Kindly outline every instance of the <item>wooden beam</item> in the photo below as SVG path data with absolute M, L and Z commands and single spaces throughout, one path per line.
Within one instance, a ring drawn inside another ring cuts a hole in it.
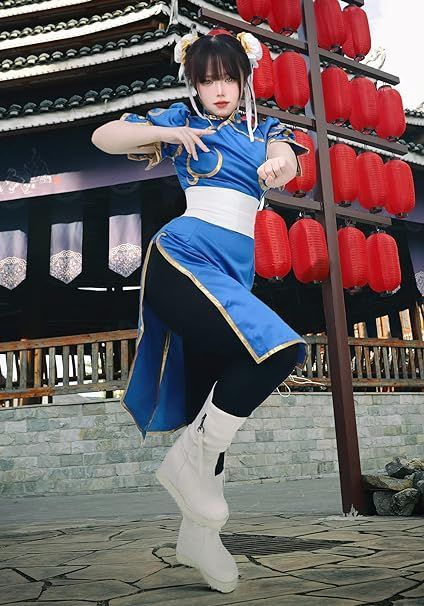
M 347 345 L 348 341 L 347 327 L 337 234 L 337 227 L 328 144 L 327 124 L 325 114 L 313 0 L 303 0 L 304 22 L 309 46 L 310 72 L 312 95 L 317 132 L 320 182 L 318 186 L 323 204 L 323 222 L 325 227 L 330 264 L 330 277 L 323 285 L 323 297 L 330 359 L 333 404 L 334 411 L 343 512 L 347 514 L 353 509 L 363 514 L 368 513 L 365 496 L 362 487 L 360 462 L 353 393 L 350 352 Z

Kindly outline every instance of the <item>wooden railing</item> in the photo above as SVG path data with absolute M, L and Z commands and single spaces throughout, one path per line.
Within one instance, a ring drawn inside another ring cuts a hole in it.
M 97 391 L 109 392 L 125 388 L 135 351 L 136 330 L 126 330 L 91 334 L 0 343 L 0 406 L 17 399 L 19 403 L 32 403 L 34 398 Z M 424 341 L 413 341 L 390 339 L 363 339 L 349 338 L 353 383 L 355 389 L 390 389 L 407 391 L 424 389 Z M 331 370 L 329 364 L 327 340 L 325 336 L 307 336 L 308 355 L 304 371 L 297 371 L 298 376 L 310 379 L 314 383 L 304 384 L 288 381 L 291 388 L 325 389 L 331 387 Z

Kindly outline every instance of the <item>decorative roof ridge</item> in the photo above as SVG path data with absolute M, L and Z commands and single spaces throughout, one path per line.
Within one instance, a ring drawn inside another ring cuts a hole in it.
M 110 89 L 103 89 L 98 93 L 94 91 L 87 91 L 84 96 L 84 103 L 79 102 L 81 98 L 75 95 L 68 100 L 63 98 L 56 99 L 54 103 L 49 101 L 37 115 L 34 111 L 23 116 L 22 111 L 17 111 L 15 115 L 6 120 L 0 120 L 0 133 L 8 133 L 48 126 L 55 126 L 61 123 L 70 123 L 75 124 L 78 120 L 91 119 L 101 116 L 107 119 L 112 114 L 129 111 L 131 109 L 137 110 L 141 107 L 158 103 L 173 101 L 182 101 L 187 99 L 187 92 L 185 86 L 180 85 L 175 77 L 169 75 L 162 78 L 162 86 L 167 78 L 172 80 L 160 88 L 156 86 L 155 78 L 151 78 L 144 83 L 140 81 L 135 81 L 128 86 L 122 85 L 115 89 L 116 95 L 112 97 L 114 91 Z M 131 88 L 130 97 L 119 93 Z M 50 108 L 55 105 L 52 111 Z
M 123 9 L 118 9 L 112 12 L 106 12 L 101 15 L 93 15 L 90 17 L 82 17 L 79 19 L 72 19 L 51 24 L 34 26 L 34 28 L 26 27 L 22 30 L 0 31 L 0 50 L 4 50 L 11 47 L 23 46 L 40 42 L 49 41 L 45 40 L 30 41 L 25 44 L 25 39 L 30 38 L 38 38 L 50 33 L 57 34 L 63 32 L 63 30 L 75 30 L 80 28 L 89 27 L 89 33 L 91 34 L 95 31 L 107 29 L 97 26 L 103 22 L 124 19 L 130 17 L 133 12 L 136 15 L 144 12 L 150 15 L 162 12 L 169 15 L 170 9 L 168 5 L 169 0 L 156 0 L 150 3 L 143 1 L 127 6 Z M 65 39 L 73 36 L 62 36 L 54 39 Z M 126 22 L 133 22 L 139 19 L 130 19 Z M 116 28 L 116 23 L 112 25 Z M 84 35 L 79 32 L 78 35 Z
M 0 81 L 9 81 L 24 77 L 29 77 L 43 73 L 50 73 L 50 64 L 55 66 L 54 73 L 78 67 L 77 62 L 89 57 L 97 56 L 101 54 L 110 55 L 114 52 L 119 51 L 119 55 L 114 59 L 126 58 L 140 53 L 131 53 L 127 49 L 132 47 L 137 48 L 147 46 L 149 42 L 160 40 L 166 43 L 167 40 L 176 41 L 176 36 L 182 35 L 181 24 L 170 25 L 168 30 L 155 29 L 146 31 L 142 34 L 134 34 L 121 38 L 117 41 L 108 41 L 104 43 L 96 43 L 90 46 L 80 46 L 76 48 L 70 48 L 64 51 L 43 52 L 37 55 L 32 54 L 25 57 L 21 56 L 11 59 L 5 59 L 0 62 L 0 72 L 6 73 L 6 77 L 0 77 Z M 158 48 L 162 48 L 166 44 L 161 44 Z M 96 64 L 102 62 L 97 59 Z M 156 50 L 156 47 L 149 50 Z M 184 28 L 184 32 L 188 30 Z
M 23 105 L 13 103 L 8 108 L 0 107 L 0 122 L 13 118 L 30 116 L 64 110 L 70 110 L 79 107 L 96 104 L 104 104 L 115 98 L 129 97 L 139 92 L 175 87 L 182 88 L 176 76 L 169 74 L 160 79 L 153 77 L 149 78 L 145 82 L 141 80 L 135 80 L 129 86 L 123 84 L 118 86 L 114 89 L 107 87 L 102 88 L 99 92 L 91 89 L 86 92 L 83 96 L 75 94 L 68 99 L 64 97 L 59 97 L 54 100 L 46 99 L 38 103 L 29 102 Z

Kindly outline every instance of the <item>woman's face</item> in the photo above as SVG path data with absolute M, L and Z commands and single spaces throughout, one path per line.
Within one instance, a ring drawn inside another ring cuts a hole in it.
M 225 118 L 232 114 L 238 107 L 240 96 L 240 87 L 238 81 L 230 77 L 227 73 L 223 73 L 218 80 L 213 80 L 211 76 L 211 71 L 208 67 L 205 80 L 198 83 L 196 88 L 202 104 L 209 113 Z

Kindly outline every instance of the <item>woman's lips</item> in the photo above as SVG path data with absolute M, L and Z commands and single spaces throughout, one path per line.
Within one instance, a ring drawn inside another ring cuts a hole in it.
M 214 104 L 219 107 L 223 107 L 227 106 L 229 102 L 218 102 Z

